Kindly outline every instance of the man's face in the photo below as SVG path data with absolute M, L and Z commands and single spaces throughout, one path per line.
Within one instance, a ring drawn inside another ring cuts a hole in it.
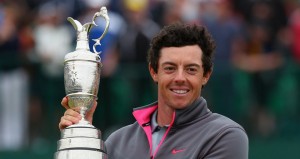
M 206 84 L 210 76 L 210 72 L 205 75 L 203 70 L 201 56 L 202 58 L 202 51 L 198 45 L 188 45 L 190 46 L 178 47 L 168 47 L 162 48 L 158 64 L 158 70 L 156 74 L 152 68 L 150 68 L 150 72 L 152 77 L 154 81 L 158 83 L 158 103 L 164 107 L 168 107 L 172 109 L 182 109 L 186 107 L 192 103 L 196 99 L 200 96 L 201 92 L 202 85 Z

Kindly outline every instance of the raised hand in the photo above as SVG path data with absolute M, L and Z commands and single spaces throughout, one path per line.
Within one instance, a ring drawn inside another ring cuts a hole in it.
M 64 116 L 62 116 L 59 125 L 59 129 L 61 130 L 69 126 L 77 123 L 81 120 L 82 116 L 80 115 L 78 111 L 71 109 L 68 105 L 68 98 L 66 97 L 64 97 L 61 102 L 61 105 L 65 108 L 67 109 L 64 114 Z M 97 101 L 95 101 L 94 105 L 92 107 L 86 114 L 86 120 L 92 123 L 93 117 L 93 115 L 97 106 Z

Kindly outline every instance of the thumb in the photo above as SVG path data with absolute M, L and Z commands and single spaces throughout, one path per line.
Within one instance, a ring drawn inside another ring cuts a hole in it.
M 64 97 L 61 102 L 61 104 L 64 108 L 69 109 L 70 107 L 68 105 L 68 98 L 66 97 Z

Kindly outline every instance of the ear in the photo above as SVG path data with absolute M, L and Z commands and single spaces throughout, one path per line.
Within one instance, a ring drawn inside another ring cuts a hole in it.
M 150 63 L 148 66 L 150 74 L 154 82 L 157 83 L 158 80 L 157 77 L 158 79 L 157 74 L 154 70 L 150 65 Z
M 205 74 L 204 75 L 202 79 L 202 84 L 203 86 L 206 85 L 209 80 L 212 73 L 212 71 L 209 71 Z

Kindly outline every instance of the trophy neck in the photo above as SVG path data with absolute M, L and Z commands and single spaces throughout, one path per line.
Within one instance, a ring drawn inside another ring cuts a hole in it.
M 80 31 L 82 32 L 78 32 L 77 35 L 77 39 L 76 50 L 85 50 L 89 51 L 90 50 L 88 40 L 88 36 L 86 31 Z
M 82 118 L 79 122 L 79 124 L 88 125 L 91 123 L 85 119 L 85 117 L 87 109 L 86 107 L 82 107 L 80 110 L 80 112 L 79 112 L 82 117 Z
M 69 127 L 69 128 L 74 127 L 84 127 L 95 128 L 90 122 L 85 119 L 85 113 L 80 112 L 81 117 L 82 116 L 81 120 L 79 120 L 79 122 L 70 126 Z
M 78 126 L 85 127 L 89 127 L 94 128 L 93 124 L 92 126 L 91 123 L 88 121 L 83 117 L 77 124 L 73 124 L 73 126 L 78 127 Z

